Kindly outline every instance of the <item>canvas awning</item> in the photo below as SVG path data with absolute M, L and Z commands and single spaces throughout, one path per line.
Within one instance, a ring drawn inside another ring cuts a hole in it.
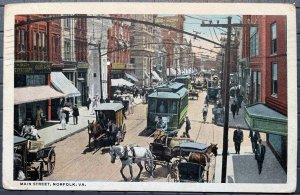
M 132 82 L 127 81 L 124 79 L 111 79 L 111 86 L 125 86 L 123 85 L 130 87 L 134 85 L 135 84 L 130 83 Z
M 137 77 L 131 74 L 127 73 L 125 73 L 125 76 L 129 79 L 135 82 L 139 82 L 138 81 Z
M 144 71 L 144 75 L 148 78 L 150 78 L 150 77 L 146 71 Z
M 47 86 L 38 86 L 28 87 L 14 88 L 14 104 L 16 105 L 25 103 L 41 101 L 50 99 L 54 99 L 66 96 L 64 94 L 57 91 L 50 87 L 51 86 L 45 85 Z
M 76 87 L 72 84 L 70 80 L 67 79 L 63 73 L 59 72 L 51 72 L 51 83 L 54 87 L 55 88 L 66 95 L 66 97 L 72 97 L 81 96 L 81 94 Z
M 153 77 L 151 78 L 154 80 L 161 81 L 162 80 L 159 75 L 158 75 L 156 71 L 153 71 L 151 72 Z
M 245 120 L 250 129 L 262 132 L 280 135 L 287 136 L 287 117 L 263 104 L 259 103 L 253 105 L 245 107 Z

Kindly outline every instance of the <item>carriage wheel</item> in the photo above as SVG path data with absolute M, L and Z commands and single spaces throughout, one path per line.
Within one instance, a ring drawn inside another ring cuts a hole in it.
M 51 151 L 49 155 L 46 164 L 47 162 L 47 175 L 51 175 L 53 173 L 55 166 L 55 161 L 56 155 L 54 149 L 52 150 Z
M 145 168 L 147 172 L 151 173 L 151 168 L 149 165 L 148 161 L 146 159 L 145 164 Z M 153 168 L 152 166 L 153 170 L 152 171 L 154 171 L 156 167 L 156 163 L 154 162 L 158 159 L 157 158 L 154 154 L 153 156 Z

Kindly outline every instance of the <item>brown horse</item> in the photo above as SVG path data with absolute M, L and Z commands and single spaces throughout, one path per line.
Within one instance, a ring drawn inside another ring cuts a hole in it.
M 217 151 L 218 149 L 217 144 L 211 144 L 207 149 L 206 153 L 191 153 L 189 156 L 188 162 L 191 162 L 196 163 L 200 165 L 204 168 L 204 171 L 206 171 L 206 181 L 208 182 L 212 180 L 213 178 L 209 179 L 209 171 L 212 158 L 215 158 L 217 155 Z M 214 177 L 214 173 L 213 176 Z
M 91 140 L 93 137 L 95 145 L 97 141 L 97 137 L 98 138 L 102 135 L 106 133 L 105 129 L 103 129 L 99 123 L 96 123 L 93 121 L 90 123 L 88 119 L 88 125 L 89 141 L 89 149 L 90 147 Z

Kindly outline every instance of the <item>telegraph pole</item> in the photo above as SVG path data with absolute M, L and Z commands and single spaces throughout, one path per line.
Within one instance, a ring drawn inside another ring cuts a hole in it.
M 201 27 L 216 27 L 227 28 L 227 42 L 225 46 L 225 57 L 224 78 L 224 86 L 223 90 L 225 93 L 225 110 L 224 123 L 223 142 L 222 163 L 222 170 L 221 181 L 222 183 L 226 183 L 227 160 L 228 146 L 228 137 L 229 107 L 229 102 L 230 96 L 229 92 L 230 68 L 230 59 L 231 39 L 232 27 L 243 27 L 258 26 L 253 24 L 252 25 L 248 24 L 232 24 L 231 21 L 232 17 L 228 16 L 228 23 L 226 24 L 206 24 L 202 23 Z

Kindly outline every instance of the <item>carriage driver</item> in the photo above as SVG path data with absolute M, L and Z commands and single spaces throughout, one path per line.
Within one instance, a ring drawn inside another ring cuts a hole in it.
M 101 126 L 101 127 L 105 129 L 106 127 L 107 129 L 108 122 L 107 124 L 107 119 L 105 115 L 102 111 L 100 111 L 98 117 L 98 122 Z
M 156 125 L 156 130 L 161 129 L 165 131 L 167 130 L 167 124 L 162 120 L 162 116 L 159 116 L 158 119 L 158 121 Z
M 107 132 L 109 133 L 109 140 L 110 146 L 111 146 L 115 145 L 116 137 L 118 131 L 118 127 L 115 122 L 116 121 L 112 120 L 109 119 Z

